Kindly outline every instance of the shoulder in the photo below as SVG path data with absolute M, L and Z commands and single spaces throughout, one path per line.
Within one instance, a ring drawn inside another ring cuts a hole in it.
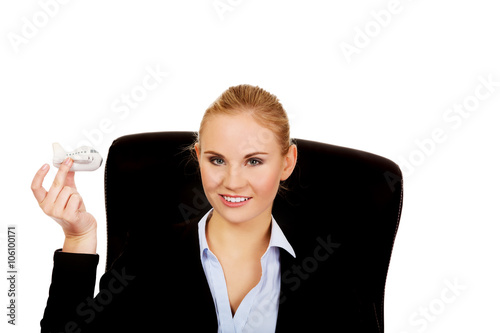
M 194 218 L 184 222 L 161 227 L 151 238 L 151 248 L 155 250 L 163 249 L 174 250 L 177 248 L 198 247 L 198 228 L 199 218 Z
M 198 227 L 199 218 L 193 218 L 182 223 L 176 224 L 158 224 L 145 230 L 143 229 L 139 232 L 132 232 L 128 238 L 121 254 L 115 262 L 113 266 L 123 264 L 132 265 L 139 262 L 141 266 L 150 265 L 155 266 L 164 261 L 175 261 L 178 259 L 182 259 L 192 251 L 199 252 Z

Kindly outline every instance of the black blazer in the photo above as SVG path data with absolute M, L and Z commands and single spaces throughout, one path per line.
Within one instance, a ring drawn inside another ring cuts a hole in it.
M 57 250 L 54 255 L 54 266 L 48 301 L 41 324 L 42 332 L 217 332 L 217 317 L 213 299 L 200 261 L 197 219 L 181 225 L 162 225 L 155 230 L 146 230 L 129 241 L 125 250 L 101 278 L 97 295 L 93 298 L 98 255 L 64 253 Z M 281 249 L 281 293 L 276 332 L 381 332 L 375 311 L 374 296 L 370 295 L 370 277 L 357 276 L 350 260 L 343 260 L 345 251 L 352 251 L 340 236 L 327 228 L 294 230 L 282 221 L 277 221 L 298 257 L 294 258 L 287 252 Z

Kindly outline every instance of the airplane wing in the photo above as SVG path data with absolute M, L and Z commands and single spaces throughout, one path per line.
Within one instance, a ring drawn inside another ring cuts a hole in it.
M 92 156 L 73 155 L 71 157 L 75 163 L 84 164 L 90 164 L 93 160 Z
M 77 155 L 70 156 L 74 163 L 83 164 L 88 164 L 92 163 L 93 159 L 92 156 L 84 156 L 78 155 Z M 59 165 L 63 163 L 66 157 L 62 158 L 64 159 L 58 158 L 54 158 L 53 161 L 54 164 L 58 164 Z

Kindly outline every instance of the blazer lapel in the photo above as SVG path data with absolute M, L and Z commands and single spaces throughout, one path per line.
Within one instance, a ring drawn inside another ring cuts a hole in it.
M 276 329 L 276 332 L 289 332 L 294 331 L 293 322 L 293 308 L 294 304 L 293 295 L 293 284 L 288 283 L 287 277 L 292 271 L 292 266 L 296 263 L 296 259 L 287 251 L 281 248 L 280 249 L 280 267 L 281 273 L 280 296 Z M 294 239 L 294 234 L 287 225 L 282 224 L 277 221 L 285 236 L 293 248 L 296 255 L 299 255 L 300 249 Z

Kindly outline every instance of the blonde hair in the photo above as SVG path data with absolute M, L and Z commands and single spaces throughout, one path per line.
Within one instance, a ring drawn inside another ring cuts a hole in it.
M 282 156 L 286 155 L 290 146 L 294 144 L 293 140 L 290 137 L 290 129 L 288 117 L 286 112 L 276 96 L 257 86 L 242 84 L 244 85 L 233 86 L 224 91 L 206 110 L 200 124 L 200 128 L 196 136 L 195 142 L 188 147 L 194 160 L 197 160 L 195 148 L 194 147 L 196 143 L 200 144 L 200 139 L 206 124 L 211 118 L 217 115 L 236 115 L 245 113 L 250 114 L 257 123 L 263 127 L 270 129 L 273 133 L 279 145 Z M 280 189 L 286 189 L 285 185 L 281 184 Z M 268 138 L 260 138 L 265 140 Z

